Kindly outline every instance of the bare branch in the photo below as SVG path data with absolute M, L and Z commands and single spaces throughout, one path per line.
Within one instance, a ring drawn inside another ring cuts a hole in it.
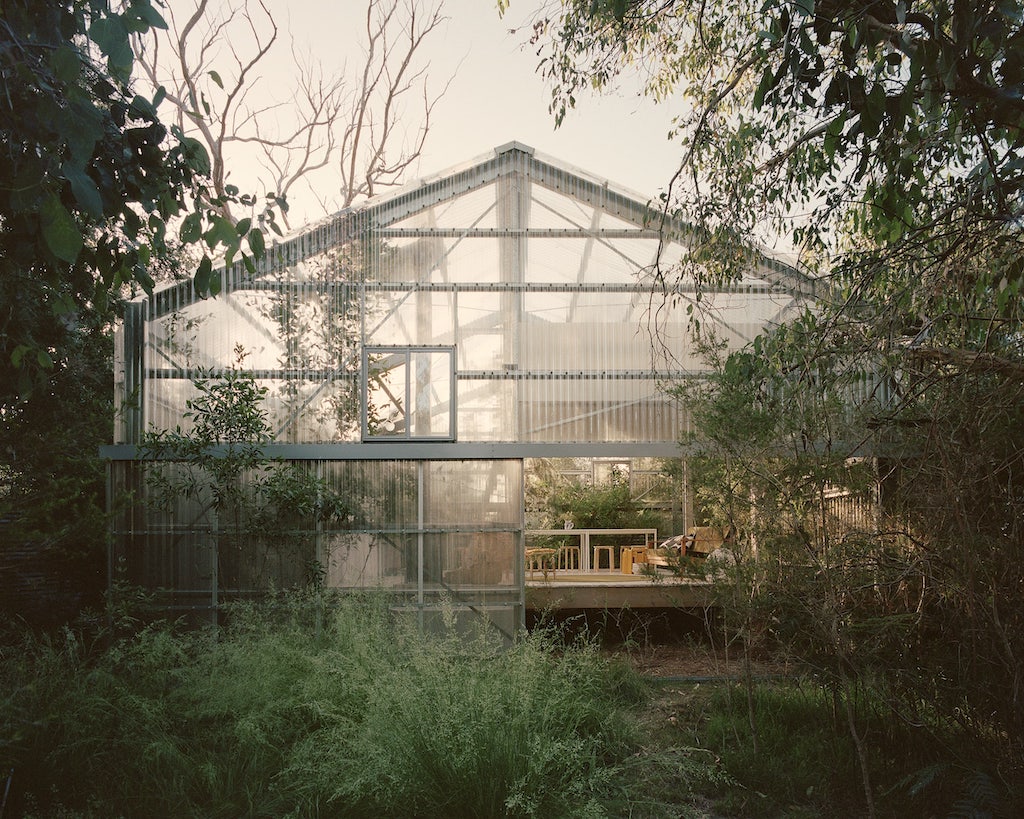
M 155 87 L 163 85 L 175 120 L 181 129 L 201 140 L 210 154 L 213 189 L 219 198 L 227 192 L 228 166 L 239 158 L 235 147 L 255 155 L 264 188 L 286 197 L 302 182 L 326 208 L 330 197 L 318 194 L 313 179 L 333 171 L 341 181 L 330 186 L 341 193 L 336 206 L 344 207 L 385 187 L 395 185 L 422 154 L 435 104 L 445 95 L 451 78 L 434 94 L 428 88 L 428 62 L 422 58 L 423 45 L 448 19 L 441 14 L 442 0 L 365 0 L 363 62 L 354 77 L 341 66 L 333 70 L 307 57 L 291 38 L 292 90 L 283 99 L 261 98 L 255 87 L 280 36 L 272 0 L 231 0 L 222 5 L 196 0 L 192 12 L 181 22 L 169 8 L 169 29 L 138 45 L 144 78 Z M 219 210 L 230 217 L 226 204 Z
M 351 116 L 341 136 L 341 191 L 342 207 L 348 206 L 362 196 L 372 196 L 379 188 L 398 184 L 401 176 L 420 156 L 429 128 L 430 117 L 434 106 L 448 89 L 450 78 L 438 94 L 430 94 L 426 80 L 426 66 L 417 67 L 417 59 L 424 41 L 446 22 L 440 3 L 424 6 L 416 0 L 370 0 L 365 17 L 367 47 L 360 87 L 352 101 Z M 412 139 L 399 131 L 397 126 L 405 120 L 403 103 L 413 92 L 418 92 L 422 121 Z M 396 28 L 400 39 L 398 43 L 391 41 Z
M 909 355 L 913 358 L 939 366 L 952 367 L 960 370 L 969 369 L 978 372 L 988 372 L 995 373 L 1009 379 L 1024 379 L 1024 363 L 989 353 L 964 349 L 940 348 L 915 348 L 909 351 Z

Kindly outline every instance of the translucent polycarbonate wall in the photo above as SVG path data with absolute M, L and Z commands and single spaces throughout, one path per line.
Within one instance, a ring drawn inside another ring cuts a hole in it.
M 661 387 L 702 373 L 706 366 L 691 344 L 687 326 L 696 298 L 686 280 L 658 278 L 686 256 L 685 232 L 660 234 L 644 200 L 514 145 L 490 157 L 342 214 L 275 248 L 254 275 L 238 265 L 225 273 L 219 295 L 197 299 L 188 283 L 174 285 L 131 305 L 119 343 L 120 442 L 133 443 L 144 430 L 184 427 L 193 380 L 235 367 L 251 372 L 266 390 L 265 402 L 275 441 L 298 443 L 350 442 L 385 437 L 466 441 L 627 443 L 677 440 L 683 421 Z M 752 265 L 750 277 L 732 287 L 702 294 L 702 325 L 734 348 L 753 338 L 766 324 L 786 319 L 798 302 L 774 266 Z M 432 365 L 429 376 L 410 374 L 419 347 L 451 357 L 452 369 Z M 371 364 L 362 356 L 370 348 L 377 352 Z
M 707 366 L 691 341 L 690 318 L 699 315 L 703 330 L 733 349 L 797 310 L 807 287 L 797 272 L 767 259 L 752 259 L 748 277 L 724 288 L 703 288 L 699 305 L 693 282 L 676 268 L 687 256 L 687 232 L 648 208 L 646 200 L 512 143 L 482 159 L 343 212 L 274 247 L 250 270 L 240 263 L 215 275 L 216 295 L 199 296 L 188 281 L 169 284 L 129 304 L 116 340 L 116 430 L 110 496 L 115 516 L 111 573 L 158 591 L 169 606 L 214 613 L 224 601 L 317 581 L 338 589 L 379 588 L 426 620 L 444 614 L 468 623 L 485 622 L 510 635 L 522 621 L 524 509 L 522 446 L 569 450 L 589 463 L 591 446 L 628 464 L 640 496 L 654 504 L 663 482 L 655 469 L 638 469 L 641 457 L 672 456 L 689 419 L 665 389 L 702 376 Z M 269 442 L 287 458 L 238 477 L 234 506 L 219 505 L 210 489 L 170 497 L 166 488 L 189 485 L 186 465 L 144 458 L 147 433 L 191 430 L 201 387 L 240 370 L 261 390 Z M 352 505 L 350 516 L 308 519 L 284 505 L 262 520 L 257 487 L 265 473 L 287 465 L 306 471 Z
M 378 590 L 390 596 L 392 606 L 425 613 L 445 612 L 467 621 L 481 619 L 511 636 L 522 620 L 520 545 L 523 527 L 522 461 L 467 461 L 310 461 L 300 467 L 313 473 L 346 504 L 347 514 L 327 520 L 281 510 L 265 523 L 248 495 L 218 505 L 209 491 L 183 492 L 181 486 L 204 486 L 212 477 L 201 469 L 180 463 L 123 461 L 112 465 L 113 494 L 123 500 L 114 518 L 112 568 L 116 577 L 156 592 L 165 607 L 210 613 L 229 601 L 251 598 L 268 590 L 307 586 L 319 576 L 328 588 Z
M 313 567 L 317 558 L 317 525 L 310 515 L 281 514 L 268 526 L 255 512 L 254 470 L 244 471 L 232 485 L 219 485 L 220 501 L 211 490 L 211 474 L 195 466 L 167 461 L 122 461 L 111 464 L 110 492 L 113 499 L 111 569 L 112 578 L 160 594 L 159 604 L 173 610 L 211 612 L 227 601 L 244 599 L 272 588 L 281 589 L 308 586 L 314 579 Z

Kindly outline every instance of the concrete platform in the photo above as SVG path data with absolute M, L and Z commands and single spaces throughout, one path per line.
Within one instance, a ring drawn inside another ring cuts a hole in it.
M 711 584 L 705 581 L 682 580 L 670 577 L 652 579 L 647 577 L 623 574 L 619 572 L 597 572 L 579 573 L 559 570 L 553 576 L 550 571 L 545 579 L 539 571 L 532 578 L 527 575 L 525 587 L 525 603 L 528 610 L 562 609 L 649 608 L 708 608 L 711 604 Z

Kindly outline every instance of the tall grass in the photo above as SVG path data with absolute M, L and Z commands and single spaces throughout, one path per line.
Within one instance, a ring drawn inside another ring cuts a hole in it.
M 457 635 L 454 628 L 432 637 L 390 613 L 380 598 L 345 599 L 315 619 L 308 598 L 284 597 L 276 607 L 256 606 L 236 610 L 229 625 L 216 632 L 184 633 L 154 626 L 92 653 L 69 631 L 61 639 L 5 641 L 0 672 L 0 763 L 14 772 L 17 810 L 51 816 L 59 809 L 104 816 L 572 817 L 619 815 L 679 815 L 679 810 L 645 794 L 644 769 L 685 783 L 695 765 L 678 749 L 644 752 L 635 713 L 645 694 L 637 676 L 604 660 L 592 644 L 582 640 L 567 647 L 550 634 L 536 633 L 502 649 L 490 637 Z

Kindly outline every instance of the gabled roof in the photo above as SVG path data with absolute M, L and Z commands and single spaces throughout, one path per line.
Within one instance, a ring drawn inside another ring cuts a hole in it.
M 629 234 L 656 238 L 662 234 L 671 241 L 684 243 L 694 232 L 691 226 L 681 223 L 649 203 L 643 196 L 560 161 L 535 152 L 531 147 L 515 141 L 499 146 L 490 153 L 373 198 L 300 229 L 293 236 L 269 247 L 266 256 L 257 262 L 254 275 L 240 261 L 221 271 L 223 292 L 229 292 L 272 272 L 301 262 L 357 237 L 368 227 L 385 232 L 395 223 L 449 200 L 492 184 L 504 176 L 526 169 L 532 184 L 566 195 L 633 226 Z M 795 267 L 763 251 L 751 260 L 751 274 L 781 292 L 800 297 L 813 296 L 815 281 Z M 189 280 L 158 287 L 151 298 L 151 316 L 164 315 L 200 299 Z M 418 235 L 494 235 L 492 228 L 417 228 Z M 601 236 L 615 238 L 615 230 L 603 230 Z M 543 235 L 557 235 L 550 228 Z

